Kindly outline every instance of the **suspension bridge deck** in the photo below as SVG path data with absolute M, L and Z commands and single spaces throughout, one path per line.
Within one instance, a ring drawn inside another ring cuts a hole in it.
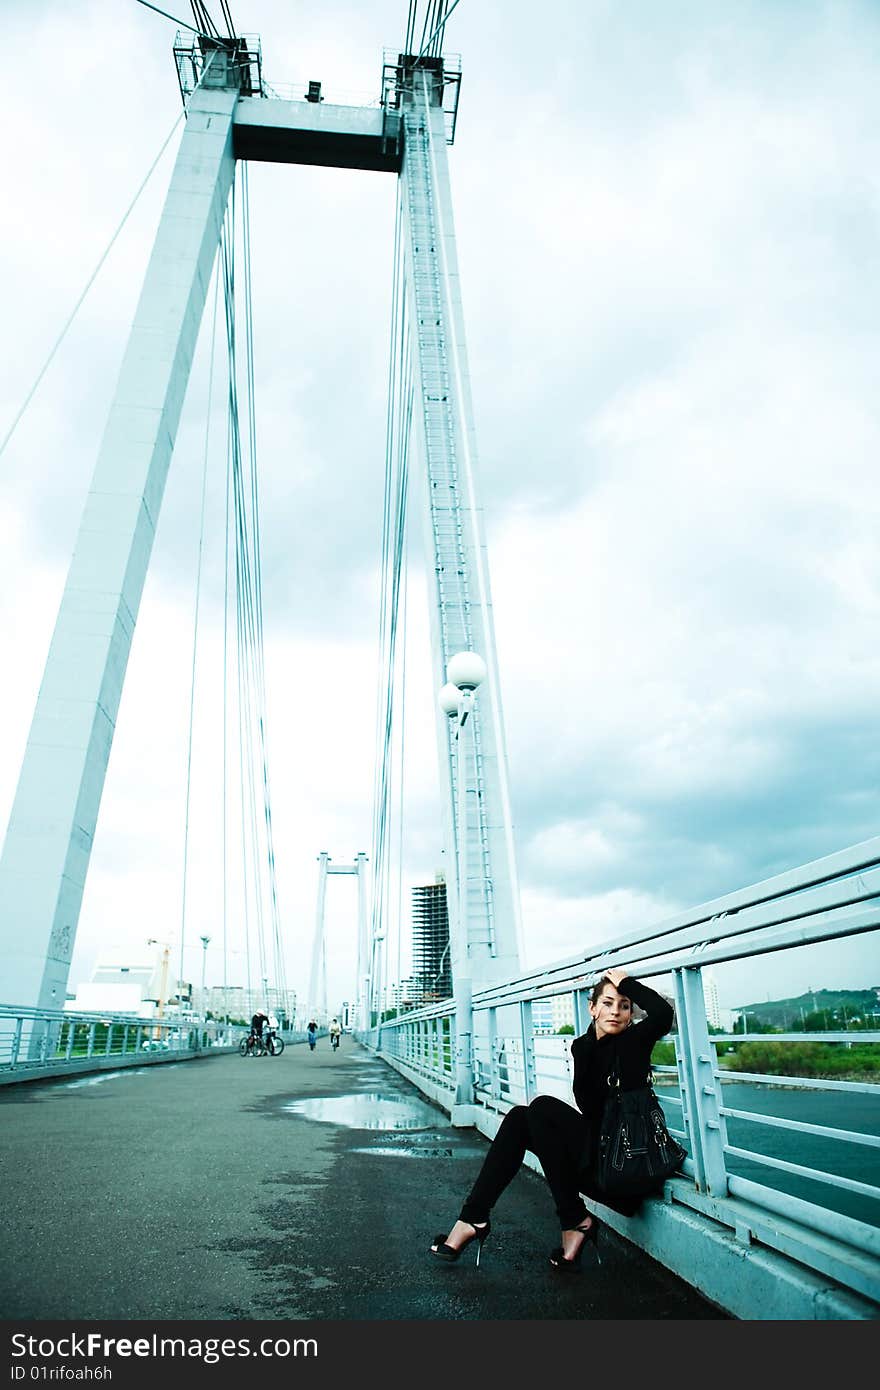
M 5 1122 L 0 1128 L 6 1256 L 0 1276 L 0 1308 L 5 1319 L 185 1319 L 232 1320 L 323 1319 L 725 1319 L 689 1286 L 612 1232 L 604 1232 L 601 1271 L 588 1251 L 579 1277 L 562 1279 L 546 1261 L 559 1236 L 545 1183 L 524 1169 L 501 1199 L 479 1270 L 468 1256 L 452 1267 L 433 1262 L 427 1251 L 433 1233 L 450 1225 L 487 1145 L 477 1131 L 451 1128 L 445 1113 L 427 1103 L 409 1083 L 348 1036 L 335 1054 L 323 1038 L 312 1055 L 304 1043 L 288 1047 L 280 1058 L 245 1059 L 228 1054 L 93 1076 L 9 1086 L 0 1091 Z

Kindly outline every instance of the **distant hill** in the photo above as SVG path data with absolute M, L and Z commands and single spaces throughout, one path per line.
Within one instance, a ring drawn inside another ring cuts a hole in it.
M 749 1003 L 735 1008 L 735 1013 L 745 1010 L 748 1015 L 748 1024 L 791 1031 L 803 1029 L 815 1031 L 852 1026 L 880 1028 L 880 986 L 862 990 L 812 990 L 797 997 L 780 1000 Z

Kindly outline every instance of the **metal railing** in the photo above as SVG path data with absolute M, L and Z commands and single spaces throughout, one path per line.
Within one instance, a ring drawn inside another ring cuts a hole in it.
M 110 1066 L 131 1066 L 157 1060 L 183 1060 L 210 1050 L 234 1050 L 248 1029 L 212 1020 L 198 1021 L 147 1019 L 130 1014 L 53 1011 L 43 1011 L 0 1004 L 0 1083 L 82 1071 L 92 1071 Z
M 247 1025 L 216 1019 L 147 1018 L 122 1012 L 48 1011 L 0 1004 L 0 1084 L 152 1063 L 189 1060 L 209 1053 L 215 1055 L 237 1051 L 240 1043 L 250 1033 Z M 305 1028 L 286 1028 L 279 1030 L 285 1044 L 304 1043 L 307 1036 Z M 326 1036 L 327 1028 L 321 1029 L 318 1036 Z
M 507 1109 L 545 1092 L 572 1102 L 570 1045 L 564 1038 L 543 1036 L 534 1028 L 533 1011 L 537 1002 L 570 995 L 575 1035 L 587 1031 L 589 990 L 606 968 L 628 969 L 672 997 L 676 1019 L 666 1041 L 674 1046 L 674 1057 L 654 1066 L 655 1082 L 671 1130 L 689 1150 L 681 1175 L 667 1184 L 666 1199 L 718 1224 L 747 1246 L 769 1249 L 860 1297 L 880 1304 L 880 1083 L 799 1074 L 784 1063 L 797 1043 L 825 1043 L 837 1050 L 867 1044 L 866 1076 L 879 1055 L 880 1030 L 754 1034 L 709 1032 L 703 980 L 703 969 L 786 950 L 804 952 L 817 943 L 852 938 L 880 927 L 880 839 L 874 839 L 609 942 L 597 953 L 573 957 L 474 993 L 472 1122 L 490 1138 Z M 384 1022 L 362 1039 L 452 1114 L 456 1069 L 455 1015 L 451 998 Z M 782 1060 L 771 1071 L 737 1067 L 734 1049 L 746 1057 L 755 1044 L 772 1044 Z

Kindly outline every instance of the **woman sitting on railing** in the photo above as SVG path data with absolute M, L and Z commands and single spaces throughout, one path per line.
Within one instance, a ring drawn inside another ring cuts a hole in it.
M 520 1168 L 527 1150 L 538 1157 L 551 1190 L 562 1230 L 562 1244 L 550 1254 L 550 1264 L 566 1272 L 578 1265 L 583 1246 L 588 1240 L 596 1247 L 599 1221 L 586 1210 L 582 1193 L 625 1215 L 633 1215 L 643 1197 L 613 1197 L 600 1189 L 595 1177 L 599 1130 L 611 1077 L 616 1073 L 624 1090 L 642 1086 L 650 1070 L 651 1053 L 656 1041 L 671 1029 L 674 1009 L 665 998 L 621 970 L 607 970 L 592 992 L 589 1007 L 593 1022 L 585 1034 L 575 1039 L 571 1047 L 574 1066 L 573 1092 L 579 1111 L 554 1096 L 540 1095 L 527 1106 L 515 1106 L 504 1116 L 474 1184 L 450 1233 L 436 1236 L 430 1250 L 435 1257 L 448 1262 L 457 1260 L 465 1247 L 476 1240 L 477 1262 L 490 1229 L 489 1212 Z M 645 1011 L 646 1017 L 633 1026 L 632 1004 Z

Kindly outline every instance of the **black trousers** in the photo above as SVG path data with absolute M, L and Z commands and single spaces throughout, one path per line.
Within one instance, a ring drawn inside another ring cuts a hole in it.
M 589 1133 L 586 1121 L 580 1111 L 553 1096 L 538 1096 L 527 1106 L 515 1106 L 505 1116 L 494 1138 L 475 1182 L 461 1210 L 460 1219 L 473 1224 L 487 1221 L 495 1203 L 521 1167 L 526 1151 L 533 1153 L 539 1160 L 553 1197 L 561 1229 L 570 1230 L 582 1223 L 588 1213 L 581 1193 L 593 1197 L 625 1215 L 632 1215 L 640 1206 L 640 1199 L 613 1198 L 603 1193 L 582 1166 Z

